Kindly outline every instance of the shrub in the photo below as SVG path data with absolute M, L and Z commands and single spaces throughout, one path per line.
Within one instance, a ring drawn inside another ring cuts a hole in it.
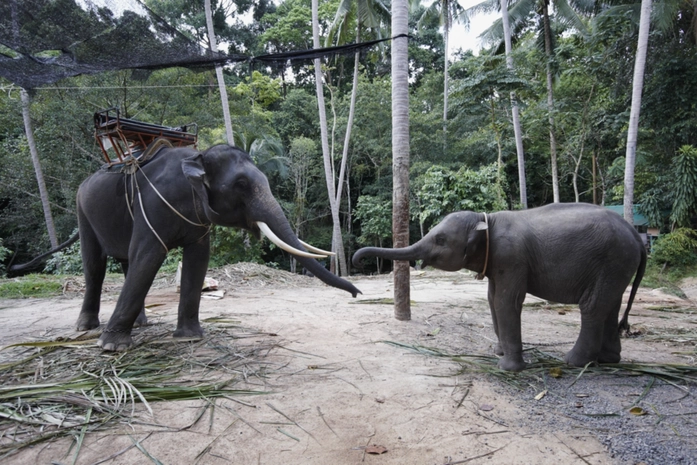
M 658 263 L 666 263 L 671 266 L 692 266 L 697 264 L 697 232 L 689 228 L 679 228 L 668 234 L 662 235 L 654 244 L 652 250 L 651 259 Z

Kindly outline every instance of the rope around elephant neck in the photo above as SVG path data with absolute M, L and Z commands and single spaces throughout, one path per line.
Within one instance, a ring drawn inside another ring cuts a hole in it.
M 484 211 L 484 221 L 486 225 L 486 248 L 484 266 L 482 272 L 476 275 L 476 280 L 482 280 L 485 276 L 488 264 L 489 248 L 489 235 L 488 216 Z
M 142 214 L 147 225 L 164 248 L 166 253 L 170 252 L 168 248 L 149 221 L 145 211 L 139 186 L 136 175 L 139 170 L 143 176 L 156 194 L 171 210 L 188 223 L 195 226 L 208 228 L 201 237 L 202 238 L 209 234 L 212 226 L 211 224 L 195 223 L 184 216 L 173 207 L 161 194 L 150 180 L 137 162 L 136 163 L 136 169 L 131 173 L 127 173 L 126 176 L 130 175 L 132 185 L 134 184 L 136 189 Z M 134 216 L 131 206 L 133 200 L 132 196 L 129 202 L 127 188 L 126 191 L 126 200 L 129 212 L 133 220 Z

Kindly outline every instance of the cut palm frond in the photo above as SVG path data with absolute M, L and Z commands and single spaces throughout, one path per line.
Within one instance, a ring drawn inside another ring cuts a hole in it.
M 469 354 L 452 354 L 437 348 L 402 343 L 390 341 L 380 341 L 386 344 L 405 349 L 427 356 L 449 359 L 459 365 L 457 373 L 462 373 L 466 371 L 484 373 L 494 376 L 506 383 L 521 389 L 528 387 L 531 379 L 539 379 L 541 375 L 552 375 L 557 378 L 562 373 L 573 376 L 577 379 L 586 374 L 637 376 L 646 375 L 661 379 L 671 384 L 678 382 L 697 384 L 697 366 L 674 364 L 625 363 L 594 365 L 590 364 L 584 367 L 573 367 L 568 365 L 560 358 L 534 347 L 524 350 L 527 367 L 523 372 L 510 372 L 499 369 L 497 365 L 498 357 L 491 355 Z
M 259 395 L 267 392 L 248 388 L 245 380 L 251 377 L 263 380 L 274 365 L 267 357 L 277 345 L 275 339 L 263 338 L 264 334 L 239 327 L 231 328 L 208 323 L 205 338 L 184 342 L 169 337 L 172 332 L 153 326 L 134 332 L 135 345 L 127 351 L 118 353 L 105 353 L 94 343 L 95 339 L 82 340 L 61 338 L 54 341 L 37 341 L 16 344 L 3 348 L 0 366 L 0 459 L 22 448 L 53 438 L 70 435 L 79 440 L 78 449 L 85 435 L 141 415 L 153 417 L 152 402 L 203 399 L 207 402 L 218 397 L 232 398 L 243 395 Z M 256 335 L 254 342 L 250 342 L 249 335 Z

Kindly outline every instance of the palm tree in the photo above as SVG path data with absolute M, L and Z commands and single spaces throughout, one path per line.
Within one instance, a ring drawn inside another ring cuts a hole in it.
M 548 119 L 550 139 L 550 153 L 554 202 L 560 202 L 557 160 L 557 146 L 555 132 L 554 111 L 553 76 L 553 65 L 554 55 L 551 22 L 549 12 L 550 0 L 518 0 L 510 3 L 512 5 L 508 12 L 514 29 L 521 30 L 533 18 L 542 22 L 539 32 L 546 59 L 546 76 Z M 576 0 L 571 3 L 567 0 L 551 0 L 555 11 L 555 21 L 585 34 L 587 29 L 579 14 L 590 14 L 593 10 L 595 3 L 591 0 Z M 502 21 L 497 21 L 482 34 L 482 38 L 491 43 L 499 43 L 503 36 Z M 495 0 L 486 0 L 472 8 L 472 11 L 492 11 L 503 6 L 503 2 L 499 3 Z
M 409 142 L 408 45 L 408 0 L 392 0 L 392 28 L 393 36 L 404 36 L 392 39 L 392 58 L 391 63 L 392 85 L 392 129 L 393 181 L 393 248 L 409 247 Z M 394 305 L 395 317 L 399 320 L 409 320 L 411 316 L 410 308 L 409 267 L 409 262 L 394 261 Z
M 633 202 L 634 192 L 634 176 L 638 130 L 644 74 L 649 34 L 652 5 L 652 0 L 642 0 L 638 41 L 632 85 L 632 98 L 626 146 L 626 157 L 624 187 L 624 217 L 630 224 L 634 224 Z
M 356 37 L 355 41 L 360 43 L 362 26 L 375 30 L 377 34 L 381 39 L 381 27 L 389 13 L 383 0 L 356 0 Z M 358 87 L 358 80 L 360 60 L 360 52 L 355 52 L 353 76 L 349 113 L 344 140 L 339 176 L 335 196 L 335 204 L 340 205 L 348 157 L 349 145 L 354 118 Z M 335 40 L 335 45 L 340 45 L 346 42 L 345 38 L 347 29 L 354 11 L 352 7 L 354 0 L 342 0 L 338 7 L 334 22 L 330 28 L 330 33 L 327 39 L 328 45 Z M 347 276 L 346 262 L 340 260 L 342 274 Z
M 518 167 L 520 200 L 521 208 L 527 209 L 527 199 L 525 169 L 524 153 L 522 139 L 522 133 L 519 116 L 519 111 L 515 92 L 511 92 L 510 95 L 512 117 L 516 147 Z M 510 23 L 507 6 L 507 0 L 500 0 L 500 5 L 504 38 L 505 51 L 507 68 L 511 71 L 515 70 L 513 63 Z
M 45 219 L 47 230 L 52 248 L 57 247 L 58 243 L 57 237 L 52 215 L 48 193 L 45 182 L 34 137 L 30 114 L 31 98 L 27 90 L 21 89 L 21 95 L 22 111 L 26 135 L 32 161 L 34 167 Z
M 417 23 L 417 29 L 421 29 L 424 23 L 437 18 L 444 31 L 444 47 L 445 51 L 444 56 L 444 101 L 443 116 L 444 150 L 446 149 L 447 133 L 447 119 L 448 105 L 449 83 L 449 63 L 448 59 L 449 47 L 449 34 L 453 24 L 456 22 L 461 22 L 468 24 L 469 20 L 465 9 L 460 5 L 458 0 L 436 0 L 423 12 Z M 410 0 L 410 11 L 416 11 L 421 4 L 421 0 Z

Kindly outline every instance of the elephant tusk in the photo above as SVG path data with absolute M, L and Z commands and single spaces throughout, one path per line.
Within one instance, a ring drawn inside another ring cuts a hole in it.
M 308 251 L 313 252 L 324 255 L 325 256 L 332 256 L 336 255 L 336 253 L 323 250 L 306 243 L 303 241 L 299 239 L 299 241 Z
M 258 221 L 260 222 L 255 222 L 263 234 L 267 237 L 275 244 L 282 249 L 294 255 L 303 257 L 312 258 L 326 258 L 326 255 L 321 255 L 309 253 L 295 248 L 284 242 L 276 236 L 266 223 Z

